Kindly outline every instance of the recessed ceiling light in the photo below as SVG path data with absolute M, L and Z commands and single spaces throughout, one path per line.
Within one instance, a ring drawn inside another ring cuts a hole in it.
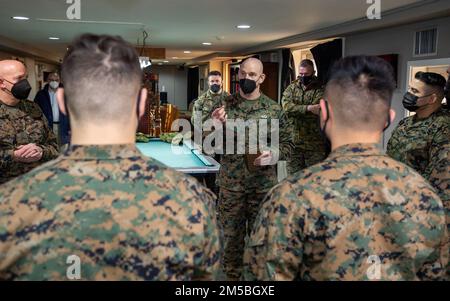
M 49 37 L 49 40 L 58 40 L 61 38 L 55 37 Z
M 17 20 L 29 20 L 29 18 L 28 17 L 20 16 L 13 16 L 12 19 Z
M 241 24 L 243 25 L 238 25 L 237 28 L 240 29 L 248 29 L 252 27 L 249 25 Z
M 163 63 L 169 63 L 169 61 L 165 60 L 167 61 L 163 61 Z
M 163 65 L 163 63 L 158 63 L 158 65 Z
M 207 46 L 211 46 L 213 44 L 209 42 L 203 42 L 202 44 Z
M 192 52 L 190 51 L 184 51 L 185 54 L 190 54 Z

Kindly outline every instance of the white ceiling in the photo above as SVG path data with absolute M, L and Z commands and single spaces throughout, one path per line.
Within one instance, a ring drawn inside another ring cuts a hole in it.
M 142 28 L 149 32 L 148 46 L 167 48 L 166 57 L 172 63 L 182 62 L 216 52 L 234 52 L 272 41 L 299 34 L 316 30 L 364 17 L 369 5 L 363 0 L 208 0 L 81 0 L 81 21 L 123 22 L 135 24 L 108 24 L 74 23 L 67 22 L 66 11 L 69 5 L 63 0 L 0 0 L 0 36 L 28 45 L 62 57 L 68 44 L 75 36 L 85 32 L 100 33 L 119 35 L 136 45 L 138 37 L 142 41 Z M 381 0 L 383 12 L 389 10 L 420 1 L 416 0 Z M 31 21 L 15 21 L 10 18 L 17 15 L 30 17 Z M 235 26 L 239 24 L 252 24 L 251 30 L 238 30 Z M 64 22 L 41 21 L 37 19 L 48 19 L 63 20 Z M 59 41 L 48 41 L 49 36 L 60 37 Z M 212 42 L 213 46 L 203 46 L 201 42 Z M 191 50 L 192 54 L 184 54 L 183 50 Z M 173 61 L 174 55 L 180 58 Z

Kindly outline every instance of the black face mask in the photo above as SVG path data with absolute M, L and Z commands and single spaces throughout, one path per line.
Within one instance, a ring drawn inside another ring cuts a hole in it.
M 246 94 L 250 94 L 254 92 L 256 88 L 256 81 L 248 79 L 241 79 L 239 82 L 240 87 L 243 93 Z
M 216 93 L 217 93 L 221 90 L 221 86 L 217 84 L 212 84 L 210 88 L 211 92 Z
M 311 76 L 302 76 L 304 77 L 300 77 L 300 79 L 301 83 L 305 86 L 308 86 L 312 81 L 313 77 Z
M 415 112 L 420 108 L 417 104 L 418 99 L 421 98 L 428 97 L 434 94 L 434 93 L 420 97 L 413 94 L 409 92 L 407 92 L 404 96 L 402 103 L 403 103 L 404 108 L 411 112 Z
M 15 98 L 19 100 L 23 100 L 27 99 L 32 89 L 27 79 L 23 79 L 14 84 L 8 80 L 4 79 L 4 80 L 13 85 L 13 86 L 10 92 Z

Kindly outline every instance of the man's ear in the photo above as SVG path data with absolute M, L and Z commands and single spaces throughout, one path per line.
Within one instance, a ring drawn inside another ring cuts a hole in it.
M 138 110 L 139 114 L 139 118 L 141 118 L 145 113 L 147 97 L 148 97 L 148 90 L 145 88 L 144 88 L 139 92 L 140 94 L 140 101 Z
M 429 103 L 431 104 L 435 104 L 438 100 L 438 97 L 436 93 L 435 93 L 431 95 Z
M 265 80 L 266 76 L 263 72 L 263 74 L 261 74 L 260 80 L 259 84 L 261 85 Z
M 58 102 L 59 109 L 63 114 L 67 116 L 67 111 L 65 105 L 65 101 L 64 88 L 58 88 L 56 92 L 57 104 Z
M 390 120 L 391 125 L 394 121 L 396 116 L 396 114 L 395 110 L 391 109 L 389 110 Z

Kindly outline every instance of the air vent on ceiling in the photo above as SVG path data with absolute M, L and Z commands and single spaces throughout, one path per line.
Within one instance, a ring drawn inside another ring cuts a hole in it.
M 415 41 L 414 56 L 429 56 L 436 55 L 437 53 L 437 34 L 438 36 L 437 28 L 432 28 L 434 29 L 430 29 L 421 31 L 417 31 L 415 34 Z

